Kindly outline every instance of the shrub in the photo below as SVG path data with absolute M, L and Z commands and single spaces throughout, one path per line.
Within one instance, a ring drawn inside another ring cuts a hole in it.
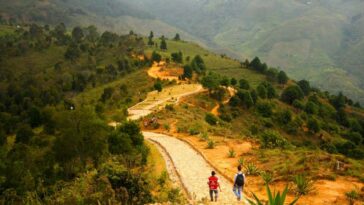
M 249 82 L 247 80 L 243 79 L 242 79 L 240 80 L 239 81 L 239 88 L 246 90 L 248 90 L 250 87 Z
M 259 175 L 259 170 L 256 166 L 256 165 L 252 163 L 249 163 L 245 166 L 246 172 L 248 175 Z
M 303 175 L 297 175 L 296 177 L 295 175 L 294 183 L 296 186 L 296 190 L 299 195 L 305 195 L 312 191 L 313 187 L 313 182 L 309 179 Z
M 284 138 L 278 133 L 274 131 L 265 131 L 261 136 L 261 144 L 262 148 L 276 148 L 278 147 L 283 148 L 287 146 L 288 144 L 287 140 Z
M 272 172 L 264 171 L 260 173 L 261 176 L 265 183 L 265 184 L 269 184 L 270 183 L 273 181 L 273 174 Z
M 320 125 L 317 119 L 313 118 L 310 118 L 307 123 L 307 126 L 310 132 L 314 133 L 318 133 L 321 129 Z
M 161 186 L 159 187 L 164 187 L 165 184 L 167 180 L 168 175 L 167 177 L 167 172 L 165 171 L 163 171 L 160 176 L 157 180 L 159 185 Z
M 356 201 L 359 197 L 359 195 L 357 191 L 355 190 L 351 190 L 353 191 L 347 192 L 345 193 L 346 197 L 348 200 L 350 205 L 354 205 L 355 199 Z
M 213 149 L 215 146 L 215 142 L 213 140 L 209 140 L 207 146 L 208 149 Z
M 170 125 L 168 124 L 164 124 L 163 126 L 165 130 L 167 130 L 169 133 L 170 129 Z
M 279 123 L 285 125 L 291 122 L 292 118 L 292 114 L 289 110 L 285 110 L 285 111 L 278 112 L 277 115 L 277 119 Z
M 303 102 L 301 101 L 296 99 L 296 100 L 293 101 L 292 105 L 296 108 L 302 110 L 304 110 L 305 106 Z
M 360 133 L 356 132 L 350 132 L 344 135 L 346 139 L 350 140 L 351 141 L 357 145 L 358 145 L 362 144 L 363 140 L 363 139 Z
M 324 150 L 329 153 L 333 154 L 338 152 L 335 146 L 335 145 L 330 142 L 323 142 L 322 144 L 321 142 L 320 149 Z
M 238 160 L 238 164 L 241 166 L 245 165 L 243 164 L 245 163 L 243 158 L 241 156 Z
M 198 128 L 196 127 L 192 127 L 188 129 L 189 134 L 192 135 L 198 135 L 200 132 Z
M 204 132 L 200 135 L 200 138 L 204 141 L 208 141 L 209 138 L 208 133 Z
M 293 85 L 288 87 L 282 92 L 281 99 L 282 101 L 288 103 L 286 104 L 291 104 L 296 100 L 298 100 L 303 99 L 304 95 L 304 94 L 299 86 Z
M 212 125 L 216 125 L 218 121 L 217 117 L 210 113 L 207 113 L 205 116 L 205 120 L 208 124 Z
M 18 130 L 16 134 L 16 143 L 20 143 L 27 144 L 29 143 L 31 139 L 34 135 L 32 128 L 27 124 L 22 124 L 24 125 L 20 125 Z
M 314 102 L 310 101 L 308 102 L 307 103 L 305 107 L 305 111 L 306 113 L 315 115 L 318 114 L 319 108 Z
M 234 158 L 236 155 L 236 151 L 235 153 L 234 149 L 231 148 L 228 153 L 228 157 L 230 158 Z
M 174 108 L 173 104 L 167 104 L 165 107 L 165 109 L 170 111 L 174 111 Z
M 266 185 L 266 190 L 268 197 L 268 201 L 269 202 L 265 203 L 262 201 L 253 193 L 253 195 L 255 202 L 249 199 L 247 199 L 250 204 L 251 205 L 264 205 L 262 204 L 271 205 L 282 205 L 286 204 L 285 202 L 286 196 L 288 192 L 288 188 L 287 185 L 282 193 L 282 195 L 280 192 L 276 193 L 274 191 L 273 195 L 268 185 Z M 296 204 L 299 198 L 297 197 L 290 203 L 289 204 L 289 205 L 293 205 Z
M 270 103 L 266 102 L 259 102 L 257 105 L 257 109 L 258 113 L 264 117 L 270 117 L 273 113 L 272 109 L 272 105 Z

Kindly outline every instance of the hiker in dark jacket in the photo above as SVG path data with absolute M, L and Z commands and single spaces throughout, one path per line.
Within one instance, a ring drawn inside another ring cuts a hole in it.
M 242 172 L 242 168 L 240 164 L 237 168 L 238 170 L 237 174 L 234 177 L 234 184 L 233 191 L 236 196 L 238 201 L 240 201 L 242 197 L 243 190 L 245 182 L 246 181 L 245 176 Z

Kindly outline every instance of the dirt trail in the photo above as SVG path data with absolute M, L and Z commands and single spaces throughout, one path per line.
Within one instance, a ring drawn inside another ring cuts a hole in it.
M 207 181 L 209 175 L 213 169 L 198 152 L 197 152 L 186 143 L 173 137 L 167 135 L 150 132 L 142 132 L 146 139 L 156 142 L 164 148 L 171 158 L 183 184 L 184 184 L 189 194 L 195 202 L 201 201 L 209 199 Z M 236 204 L 236 199 L 232 191 L 232 184 L 226 179 L 223 176 L 219 175 L 220 183 L 222 188 L 222 192 L 220 193 L 219 202 L 213 204 Z M 239 204 L 248 204 L 245 200 Z
M 154 91 L 148 93 L 147 98 L 143 101 L 133 106 L 128 109 L 129 116 L 128 119 L 131 120 L 137 120 L 145 116 L 146 116 L 155 111 L 163 109 L 167 104 L 174 104 L 178 103 L 180 98 L 186 96 L 205 91 L 200 84 L 182 84 L 180 85 L 175 85 L 164 89 L 160 92 Z
M 227 87 L 227 91 L 229 92 L 229 98 L 221 103 L 223 103 L 223 105 L 227 104 L 230 100 L 230 98 L 236 94 L 237 90 L 235 88 L 231 87 Z M 219 115 L 219 111 L 218 111 L 220 107 L 220 106 L 219 102 L 210 112 L 214 115 L 217 116 Z
M 156 62 L 154 62 L 152 66 L 148 71 L 148 75 L 153 78 L 158 78 L 162 80 L 174 80 L 178 82 L 179 82 L 179 75 L 180 77 L 183 73 L 183 68 L 166 68 L 166 63 L 163 61 L 162 61 L 158 63 Z

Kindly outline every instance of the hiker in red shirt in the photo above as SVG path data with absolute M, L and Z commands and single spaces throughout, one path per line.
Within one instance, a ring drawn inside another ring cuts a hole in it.
M 221 193 L 221 190 L 218 177 L 214 176 L 216 175 L 215 171 L 213 171 L 212 170 L 211 175 L 208 179 L 209 191 L 211 201 L 213 201 L 214 197 L 213 196 L 215 193 L 215 201 L 217 201 L 218 195 L 218 189 L 219 187 Z

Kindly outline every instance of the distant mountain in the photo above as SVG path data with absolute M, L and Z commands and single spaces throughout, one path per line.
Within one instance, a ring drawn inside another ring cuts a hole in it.
M 183 1 L 175 0 L 141 0 L 133 3 L 139 8 L 146 10 L 160 19 L 208 42 L 210 47 L 223 47 L 234 53 L 243 59 L 258 56 L 272 65 L 281 67 L 294 77 L 298 79 L 304 78 L 312 80 L 314 84 L 330 91 L 336 91 L 341 90 L 355 99 L 364 102 L 364 86 L 361 81 L 364 76 L 364 16 L 364 0 L 296 0 L 292 1 L 280 0 L 188 0 Z
M 122 33 L 126 33 L 131 30 L 146 35 L 153 29 L 157 35 L 166 35 L 171 37 L 178 33 L 179 33 L 185 38 L 192 40 L 200 40 L 193 37 L 187 33 L 157 19 L 152 15 L 143 9 L 139 9 L 126 1 L 114 0 L 16 0 L 12 1 L 4 0 L 0 0 L 0 18 L 5 21 L 24 23 L 33 22 L 37 23 L 54 25 L 63 22 L 69 27 L 80 25 L 84 26 L 91 25 L 95 25 L 101 30 L 107 30 Z

